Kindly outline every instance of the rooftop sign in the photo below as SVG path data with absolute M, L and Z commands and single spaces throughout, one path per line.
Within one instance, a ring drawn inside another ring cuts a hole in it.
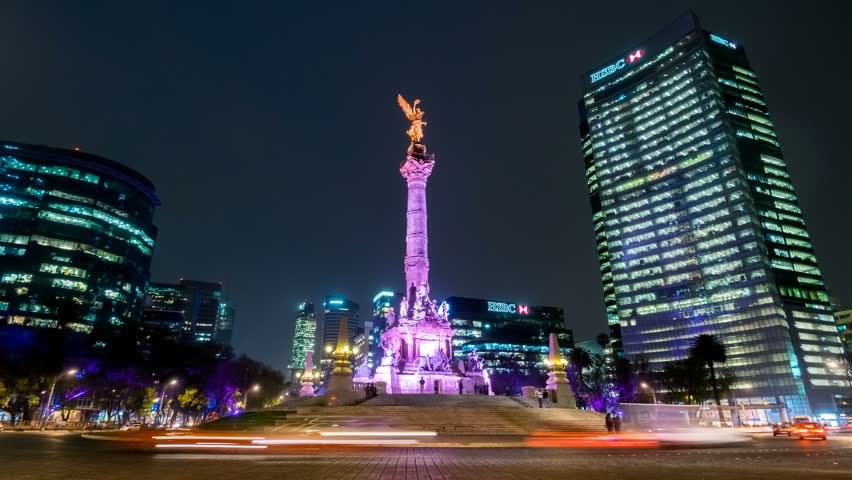
M 522 305 L 511 303 L 499 302 L 487 301 L 487 311 L 491 312 L 500 313 L 509 313 L 514 314 L 529 315 L 529 306 L 520 304 Z
M 641 61 L 644 56 L 645 52 L 643 49 L 637 49 L 625 57 L 597 71 L 590 74 L 591 83 L 595 83 L 600 80 L 615 73 L 620 70 L 639 61 Z

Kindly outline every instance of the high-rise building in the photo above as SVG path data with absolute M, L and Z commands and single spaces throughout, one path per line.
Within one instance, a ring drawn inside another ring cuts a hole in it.
M 290 362 L 288 367 L 292 378 L 295 373 L 300 372 L 304 369 L 306 354 L 315 350 L 317 323 L 314 304 L 305 300 L 298 305 L 296 318 L 294 328 L 293 343 Z
M 359 305 L 343 296 L 335 295 L 329 295 L 324 298 L 322 303 L 323 309 L 323 317 L 317 333 L 318 343 L 317 347 L 320 351 L 315 354 L 315 364 L 319 363 L 319 367 L 324 383 L 327 379 L 333 367 L 333 358 L 332 353 L 337 344 L 341 318 L 347 318 L 348 343 L 353 349 L 356 345 L 356 338 L 363 345 L 363 330 L 359 321 Z M 356 365 L 356 359 L 352 357 L 352 363 Z
M 332 295 L 324 298 L 322 303 L 323 307 L 323 317 L 319 337 L 320 341 L 318 346 L 321 348 L 323 354 L 330 346 L 333 350 L 337 343 L 341 317 L 346 317 L 348 321 L 347 324 L 349 332 L 349 344 L 354 345 L 355 338 L 360 332 L 362 328 L 359 321 L 359 305 L 352 301 L 341 296 L 336 296 Z
M 737 377 L 733 392 L 738 401 L 776 405 L 792 414 L 832 414 L 836 397 L 850 386 L 835 321 L 807 228 L 759 81 L 740 44 L 703 30 L 694 14 L 688 13 L 654 36 L 587 73 L 583 79 L 585 92 L 579 104 L 582 144 L 607 311 L 615 345 L 629 357 L 644 356 L 655 370 L 686 356 L 697 334 L 716 334 L 727 347 L 728 362 Z
M 181 279 L 177 284 L 153 283 L 148 286 L 148 299 L 143 316 L 145 326 L 161 333 L 167 333 L 172 330 L 174 325 L 179 321 L 182 340 L 194 342 L 215 342 L 224 345 L 230 345 L 234 323 L 235 311 L 224 296 L 221 283 Z
M 527 304 L 452 296 L 444 300 L 449 307 L 448 315 L 453 331 L 452 349 L 454 358 L 460 358 L 466 354 L 462 347 L 469 342 L 479 342 L 485 340 L 492 342 L 534 344 L 542 346 L 546 354 L 549 333 L 556 333 L 561 346 L 569 348 L 573 345 L 572 333 L 565 325 L 564 310 L 560 307 L 528 305 Z
M 186 300 L 181 285 L 161 283 L 150 283 L 147 287 L 147 296 L 143 316 L 143 326 L 147 335 L 156 336 L 177 341 L 181 339 L 183 334 Z
M 847 359 L 852 359 L 852 308 L 848 308 L 835 311 L 835 315 L 837 320 L 838 332 L 839 330 L 843 342 L 846 349 Z
M 388 321 L 388 316 L 394 307 L 394 305 L 399 303 L 404 296 L 404 294 L 387 290 L 382 290 L 375 295 L 373 299 L 373 309 L 371 319 L 364 319 L 364 332 L 366 336 L 366 348 L 367 346 L 366 358 L 367 366 L 373 374 L 380 362 L 384 352 L 381 346 L 381 333 L 386 329 Z
M 0 302 L 0 322 L 5 324 L 68 329 L 88 333 L 98 321 L 119 326 L 126 321 L 140 319 L 157 229 L 152 223 L 154 208 L 160 204 L 152 183 L 142 175 L 118 163 L 99 156 L 78 151 L 0 141 Z
M 233 329 L 235 317 L 235 309 L 223 298 L 220 302 L 217 315 L 214 332 L 214 341 L 219 344 L 224 345 L 231 345 L 233 333 Z

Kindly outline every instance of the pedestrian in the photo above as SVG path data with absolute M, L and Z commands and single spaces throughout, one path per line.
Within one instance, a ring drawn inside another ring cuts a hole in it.
M 536 390 L 536 395 L 538 402 L 539 408 L 543 408 L 543 394 L 541 390 L 537 389 Z
M 545 388 L 544 390 L 543 388 L 542 395 L 544 401 L 548 400 L 549 394 L 548 390 Z
M 463 383 L 462 379 L 459 379 L 458 382 L 458 389 L 459 395 L 463 395 Z
M 420 390 L 420 394 L 423 394 L 424 392 L 425 381 L 422 375 L 419 381 Z
M 606 415 L 605 419 L 605 423 L 608 433 L 612 433 L 614 428 L 614 424 L 612 416 L 612 414 L 608 412 Z
M 621 416 L 616 413 L 614 416 L 613 420 L 614 428 L 616 433 L 620 433 L 621 431 Z
M 439 394 L 439 386 L 440 384 L 438 380 L 435 380 L 433 383 L 434 394 L 437 395 Z

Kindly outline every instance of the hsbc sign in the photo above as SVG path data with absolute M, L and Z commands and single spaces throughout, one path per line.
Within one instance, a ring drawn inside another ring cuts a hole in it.
M 644 57 L 645 53 L 643 49 L 637 49 L 624 58 L 620 59 L 614 63 L 607 66 L 591 74 L 591 83 L 594 83 L 628 66 L 639 61 Z
M 530 311 L 530 307 L 526 305 L 510 303 L 487 301 L 487 311 L 498 313 L 507 313 L 524 315 L 528 315 Z

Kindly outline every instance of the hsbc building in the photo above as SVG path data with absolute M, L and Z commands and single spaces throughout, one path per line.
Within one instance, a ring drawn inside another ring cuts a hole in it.
M 562 347 L 570 347 L 572 343 L 571 331 L 565 325 L 564 311 L 561 307 L 533 305 L 520 301 L 489 299 L 479 299 L 463 297 L 450 297 L 445 300 L 449 306 L 449 317 L 454 332 L 453 343 L 453 354 L 458 359 L 462 354 L 462 347 L 469 342 L 480 342 L 484 341 L 527 344 L 541 342 L 546 345 L 548 333 L 557 333 Z

